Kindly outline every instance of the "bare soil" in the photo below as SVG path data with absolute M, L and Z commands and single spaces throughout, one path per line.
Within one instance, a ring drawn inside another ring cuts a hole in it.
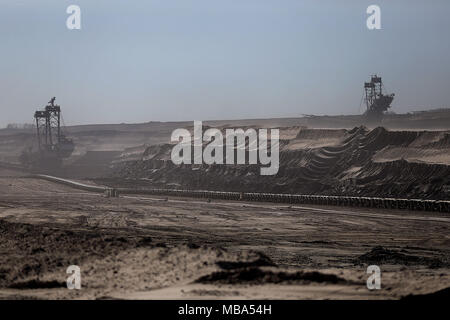
M 0 182 L 0 297 L 19 299 L 103 299 L 107 298 L 148 299 L 180 298 L 187 299 L 247 299 L 251 298 L 294 299 L 397 299 L 413 294 L 428 294 L 450 287 L 450 218 L 447 214 L 369 209 L 308 206 L 291 206 L 267 203 L 261 204 L 224 201 L 208 201 L 185 198 L 135 197 L 105 198 L 97 194 L 83 192 L 45 181 L 10 176 L 10 172 L 3 171 Z M 366 288 L 366 269 L 369 264 L 378 264 L 382 271 L 382 290 L 370 291 Z M 75 264 L 81 267 L 82 290 L 69 290 L 65 287 L 67 266 Z

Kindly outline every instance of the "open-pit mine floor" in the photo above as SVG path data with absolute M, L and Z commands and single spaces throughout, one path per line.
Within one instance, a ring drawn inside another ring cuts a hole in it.
M 81 191 L 46 181 L 4 174 L 0 179 L 0 298 L 50 298 L 73 299 L 127 298 L 150 299 L 180 298 L 187 299 L 258 299 L 263 298 L 286 299 L 369 299 L 400 298 L 413 294 L 428 294 L 450 287 L 450 215 L 443 213 L 417 212 L 375 209 L 258 203 L 152 196 L 121 196 L 117 198 L 107 198 L 99 194 Z M 368 265 L 378 265 L 381 269 L 381 289 L 371 291 L 366 288 L 367 272 Z M 81 290 L 67 290 L 66 284 L 68 265 L 79 265 L 81 272 Z

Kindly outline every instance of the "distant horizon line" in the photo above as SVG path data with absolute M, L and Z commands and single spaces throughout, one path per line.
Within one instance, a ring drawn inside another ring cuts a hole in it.
M 215 122 L 238 121 L 256 121 L 263 120 L 286 119 L 300 119 L 316 117 L 353 117 L 362 116 L 365 114 L 336 114 L 332 115 L 322 114 L 304 114 L 297 116 L 282 116 L 278 117 L 256 118 L 246 118 L 212 119 L 198 119 L 176 120 L 153 120 L 145 122 L 121 122 L 97 123 L 80 123 L 61 126 L 65 128 L 83 126 L 97 126 L 120 125 L 143 125 L 153 123 L 180 123 L 191 122 L 195 120 L 200 120 L 204 122 Z M 416 110 L 403 113 L 388 112 L 387 115 L 406 115 L 410 114 L 431 112 L 446 111 L 450 111 L 450 107 L 440 107 L 432 109 L 424 110 Z M 4 127 L 0 128 L 0 130 L 29 130 L 32 128 L 8 128 L 7 125 L 17 125 L 21 126 L 26 125 L 34 125 L 34 123 L 29 122 L 19 123 L 9 123 Z

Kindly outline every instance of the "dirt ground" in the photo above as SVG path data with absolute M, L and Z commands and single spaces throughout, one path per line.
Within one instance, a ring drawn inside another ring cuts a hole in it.
M 177 299 L 398 299 L 409 295 L 427 294 L 450 287 L 450 218 L 447 214 L 356 208 L 305 206 L 292 206 L 279 204 L 212 201 L 184 198 L 146 197 L 122 195 L 118 198 L 106 198 L 101 195 L 76 190 L 49 182 L 21 177 L 16 173 L 3 170 L 0 175 L 0 298 L 31 299 Z M 66 267 L 77 264 L 81 270 L 82 290 L 68 290 L 66 286 Z M 374 264 L 381 268 L 381 290 L 369 291 L 366 286 L 366 267 Z

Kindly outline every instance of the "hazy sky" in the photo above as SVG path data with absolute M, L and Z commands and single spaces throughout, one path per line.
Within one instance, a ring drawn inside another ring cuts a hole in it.
M 359 112 L 363 84 L 373 72 L 381 75 L 388 90 L 396 93 L 393 111 L 401 112 L 450 106 L 450 0 L 331 1 L 271 0 L 150 0 L 146 1 L 86 0 L 0 0 L 0 126 L 15 122 L 32 122 L 34 110 L 44 105 L 54 95 L 62 106 L 66 124 L 250 118 L 298 116 L 302 114 L 354 114 Z M 66 25 L 66 8 L 72 4 L 80 5 L 82 12 L 82 30 L 67 30 Z M 366 7 L 377 3 L 381 8 L 382 30 L 369 31 L 366 27 Z

